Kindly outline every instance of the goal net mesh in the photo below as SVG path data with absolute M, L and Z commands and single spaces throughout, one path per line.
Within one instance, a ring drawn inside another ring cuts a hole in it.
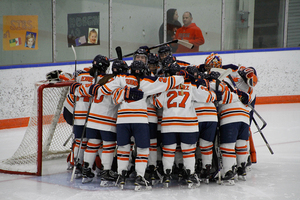
M 30 118 L 29 123 L 21 143 L 20 145 L 12 157 L 0 162 L 0 170 L 10 172 L 31 173 L 38 175 L 38 165 L 42 166 L 41 161 L 46 160 L 59 158 L 67 155 L 70 151 L 72 140 L 69 140 L 65 146 L 63 145 L 72 133 L 72 126 L 68 125 L 65 121 L 62 114 L 63 110 L 63 105 L 71 83 L 51 83 L 42 81 L 35 84 L 35 90 L 34 101 Z M 42 103 L 42 116 L 38 115 L 38 105 Z M 38 153 L 42 148 L 42 160 L 40 160 L 38 158 Z M 39 128 L 38 120 L 42 120 L 42 126 Z M 43 101 L 39 102 L 39 98 Z M 42 138 L 42 141 L 37 138 Z M 42 95 L 42 98 L 38 97 Z

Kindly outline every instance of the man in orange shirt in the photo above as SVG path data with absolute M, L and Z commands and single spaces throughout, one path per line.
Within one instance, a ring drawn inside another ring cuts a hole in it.
M 185 12 L 183 15 L 183 26 L 177 30 L 175 37 L 175 39 L 185 40 L 195 45 L 193 49 L 190 49 L 181 45 L 178 45 L 178 47 L 176 51 L 176 53 L 180 53 L 197 52 L 199 51 L 199 46 L 204 44 L 205 41 L 201 30 L 199 27 L 197 27 L 195 23 L 192 23 L 193 17 L 192 19 L 192 14 L 189 12 Z

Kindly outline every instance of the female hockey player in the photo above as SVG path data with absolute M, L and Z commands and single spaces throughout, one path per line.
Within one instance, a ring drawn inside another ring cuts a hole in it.
M 218 106 L 219 120 L 220 144 L 220 148 L 222 159 L 222 178 L 226 184 L 233 185 L 234 181 L 236 161 L 236 151 L 238 155 L 246 155 L 245 158 L 247 158 L 247 148 L 246 141 L 248 140 L 249 118 L 249 111 L 245 104 L 247 104 L 249 100 L 248 94 L 238 89 L 230 90 L 229 79 L 225 78 L 223 81 L 218 79 L 219 78 L 215 77 L 210 81 L 210 88 L 215 90 L 219 90 L 223 92 L 225 96 L 222 101 L 219 102 Z M 210 71 L 213 68 L 222 68 L 222 59 L 216 54 L 213 53 L 205 59 L 205 69 Z
M 190 188 L 194 185 L 199 186 L 200 182 L 196 173 L 195 172 L 195 153 L 198 134 L 198 123 L 195 110 L 192 105 L 192 101 L 208 102 L 217 100 L 217 96 L 214 92 L 210 92 L 197 87 L 191 80 L 192 75 L 188 75 L 186 71 L 182 70 L 180 71 L 180 67 L 176 62 L 168 65 L 168 74 L 173 75 L 179 72 L 179 74 L 185 76 L 185 82 L 181 85 L 153 97 L 153 104 L 159 108 L 163 108 L 163 113 L 161 127 L 163 151 L 164 181 L 165 186 L 168 187 L 170 180 L 176 150 L 177 140 L 179 140 L 181 145 L 181 149 L 183 153 L 183 161 L 186 171 L 187 177 L 186 182 Z M 217 92 L 219 97 L 220 97 L 220 93 Z
M 144 177 L 145 171 L 147 164 L 149 152 L 150 140 L 147 111 L 147 104 L 146 102 L 147 96 L 168 90 L 182 83 L 183 83 L 183 77 L 177 76 L 165 78 L 161 77 L 158 78 L 154 77 L 145 77 L 145 74 L 148 70 L 142 61 L 133 61 L 130 67 L 131 74 L 125 75 L 117 75 L 114 80 L 102 86 L 98 85 L 92 85 L 89 90 L 91 94 L 94 94 L 98 98 L 103 95 L 111 95 L 114 91 L 114 101 L 118 104 L 120 104 L 118 111 L 117 124 L 117 142 L 118 148 L 117 152 L 118 158 L 118 174 L 119 172 L 118 183 L 122 188 L 125 183 L 125 174 L 129 162 L 130 146 L 130 140 L 131 136 L 134 136 L 136 147 L 137 145 L 137 155 L 135 161 L 135 167 L 137 175 L 135 182 L 136 188 L 137 190 L 141 189 L 141 186 L 148 186 L 148 184 Z M 134 93 L 137 91 L 142 91 L 145 92 L 140 101 L 140 94 Z M 136 101 L 130 101 L 132 100 L 138 100 Z

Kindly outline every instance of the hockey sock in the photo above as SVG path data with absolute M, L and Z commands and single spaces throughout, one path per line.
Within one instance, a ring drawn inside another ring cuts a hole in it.
M 194 144 L 189 144 L 181 143 L 181 147 L 183 156 L 183 161 L 185 168 L 190 170 L 191 174 L 194 174 L 195 170 L 195 155 L 196 147 L 196 143 Z
M 154 139 L 150 139 L 149 157 L 148 158 L 148 166 L 151 165 L 152 165 L 156 166 L 157 156 L 157 140 L 156 138 Z
M 122 174 L 123 169 L 124 170 L 127 170 L 129 164 L 130 148 L 130 144 L 129 144 L 122 146 L 118 146 L 117 153 L 117 158 L 118 170 L 118 174 Z
M 181 147 L 181 145 L 177 145 L 176 147 L 175 156 L 175 160 L 174 161 L 177 167 L 178 167 L 181 162 L 183 165 L 183 155 Z
M 237 162 L 237 166 L 240 167 L 242 162 L 247 163 L 248 154 L 247 147 L 247 141 L 245 140 L 237 140 L 236 143 L 236 150 Z
M 87 143 L 87 147 L 85 151 L 84 152 L 84 162 L 90 163 L 89 164 L 89 166 L 92 167 L 94 163 L 97 153 L 101 143 L 101 140 L 99 139 L 89 139 Z
M 137 147 L 137 154 L 135 162 L 135 169 L 138 177 L 138 175 L 139 175 L 143 177 L 144 177 L 145 172 L 147 165 L 149 153 L 149 148 L 141 148 Z
M 227 171 L 232 170 L 232 165 L 233 167 L 236 163 L 235 145 L 235 143 L 222 143 L 224 144 L 220 144 L 220 149 L 222 157 L 223 168 L 222 169 L 223 173 L 223 177 Z
M 162 149 L 163 153 L 163 159 L 162 157 L 164 171 L 166 174 L 166 169 L 170 169 L 172 170 L 173 165 L 175 157 L 176 143 L 174 144 L 168 145 L 164 145 Z
M 114 141 L 103 141 L 103 149 L 101 159 L 104 170 L 108 170 L 111 169 L 113 159 L 116 145 L 116 142 Z
M 208 164 L 211 165 L 212 163 L 213 147 L 213 142 L 207 141 L 203 139 L 200 138 L 199 143 L 200 145 L 199 146 L 201 150 L 202 162 L 202 168 Z

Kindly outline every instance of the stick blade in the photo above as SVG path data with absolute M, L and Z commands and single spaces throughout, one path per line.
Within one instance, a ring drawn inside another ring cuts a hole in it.
M 194 47 L 194 45 L 193 44 L 183 40 L 178 40 L 177 43 L 186 47 L 190 49 L 193 49 Z
M 115 48 L 117 55 L 118 59 L 121 60 L 122 60 L 123 56 L 122 55 L 122 50 L 120 46 L 118 46 Z

